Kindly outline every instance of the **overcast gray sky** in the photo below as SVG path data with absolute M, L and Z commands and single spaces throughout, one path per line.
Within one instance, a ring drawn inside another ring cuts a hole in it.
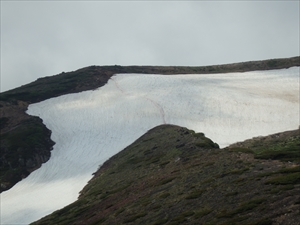
M 84 67 L 92 65 L 160 65 L 197 66 L 229 63 L 274 58 L 290 57 L 299 55 L 299 0 L 291 1 L 284 0 L 280 1 L 114 1 L 9 1 L 1 0 L 1 92 L 8 90 L 33 81 L 37 78 L 75 70 Z

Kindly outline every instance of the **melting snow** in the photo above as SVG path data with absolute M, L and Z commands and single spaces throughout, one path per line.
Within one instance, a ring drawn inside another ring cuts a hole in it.
M 46 125 L 52 132 L 52 139 L 56 142 L 50 160 L 32 174 L 9 190 L 1 194 L 1 224 L 27 224 L 71 203 L 77 199 L 79 192 L 92 177 L 92 173 L 96 171 L 103 162 L 126 147 L 151 128 L 161 124 L 176 124 L 203 133 L 223 147 L 229 144 L 256 136 L 269 134 L 297 128 L 299 124 L 299 67 L 294 67 L 289 69 L 209 75 L 162 75 L 122 74 L 116 75 L 110 79 L 106 85 L 96 90 L 66 95 L 30 105 L 27 114 L 40 116 Z

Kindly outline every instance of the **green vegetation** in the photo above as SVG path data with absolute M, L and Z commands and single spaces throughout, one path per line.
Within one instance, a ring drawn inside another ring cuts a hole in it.
M 254 153 L 254 157 L 257 159 L 266 159 L 286 161 L 291 161 L 295 162 L 300 163 L 300 129 L 297 130 L 284 132 L 280 134 L 276 134 L 265 137 L 251 139 L 243 142 L 232 145 L 229 147 L 229 151 L 244 152 Z
M 217 213 L 217 217 L 221 218 L 223 217 L 227 218 L 231 218 L 242 213 L 249 211 L 257 207 L 265 201 L 267 200 L 264 198 L 255 198 L 257 199 L 252 199 L 249 201 L 241 203 L 241 205 L 237 208 L 229 212 L 225 212 L 218 214 Z
M 124 223 L 134 222 L 135 221 L 139 218 L 146 216 L 148 214 L 145 212 L 141 212 L 143 213 L 139 213 L 128 218 L 124 220 Z
M 196 211 L 194 215 L 194 218 L 197 219 L 202 218 L 202 217 L 207 215 L 211 213 L 213 210 L 212 208 L 208 207 L 203 207 L 205 208 L 201 208 Z
M 205 190 L 201 189 L 199 190 L 194 190 L 189 194 L 186 196 L 186 199 L 194 199 L 198 198 L 202 195 Z
M 300 172 L 293 172 L 295 173 L 285 174 L 279 175 L 270 179 L 266 181 L 266 184 L 284 185 L 289 184 L 300 184 Z
M 81 192 L 79 200 L 61 210 L 57 211 L 34 224 L 165 224 L 272 224 L 280 215 L 288 214 L 286 224 L 293 220 L 300 220 L 299 211 L 295 209 L 300 200 L 299 164 L 267 160 L 267 166 L 262 159 L 254 159 L 253 154 L 254 150 L 250 148 L 234 148 L 218 149 L 203 133 L 196 134 L 192 131 L 184 128 L 168 125 L 162 125 L 151 130 L 137 140 L 132 144 L 103 164 L 95 174 L 95 176 Z M 198 142 L 209 143 L 210 147 L 199 147 Z M 290 133 L 289 138 L 296 137 L 297 133 Z

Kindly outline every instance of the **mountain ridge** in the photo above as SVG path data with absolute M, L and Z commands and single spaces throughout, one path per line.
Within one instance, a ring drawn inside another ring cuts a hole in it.
M 249 144 L 252 140 L 247 141 L 249 148 L 244 148 L 233 146 L 221 149 L 202 133 L 197 133 L 186 128 L 172 125 L 161 125 L 150 130 L 129 146 L 105 162 L 94 175 L 94 176 L 83 189 L 77 201 L 43 218 L 31 225 L 56 224 L 83 224 L 87 225 L 94 224 L 254 224 L 284 224 L 297 225 L 300 218 L 300 168 L 299 153 L 295 150 L 300 147 L 300 138 L 298 130 L 272 135 L 280 137 L 266 141 L 267 137 L 260 142 L 275 146 L 279 142 L 286 146 L 295 145 L 294 153 L 298 154 L 298 162 L 288 161 L 278 153 L 277 160 L 263 159 Z

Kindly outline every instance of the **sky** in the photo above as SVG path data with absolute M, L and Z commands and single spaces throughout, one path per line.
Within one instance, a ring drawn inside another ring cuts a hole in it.
M 246 1 L 116 1 L 25 1 L 1 0 L 1 92 L 32 82 L 38 78 L 75 70 L 92 65 L 121 65 L 200 66 L 231 63 L 266 59 L 291 57 L 300 55 L 299 38 L 300 5 L 299 0 L 289 1 L 284 0 Z

